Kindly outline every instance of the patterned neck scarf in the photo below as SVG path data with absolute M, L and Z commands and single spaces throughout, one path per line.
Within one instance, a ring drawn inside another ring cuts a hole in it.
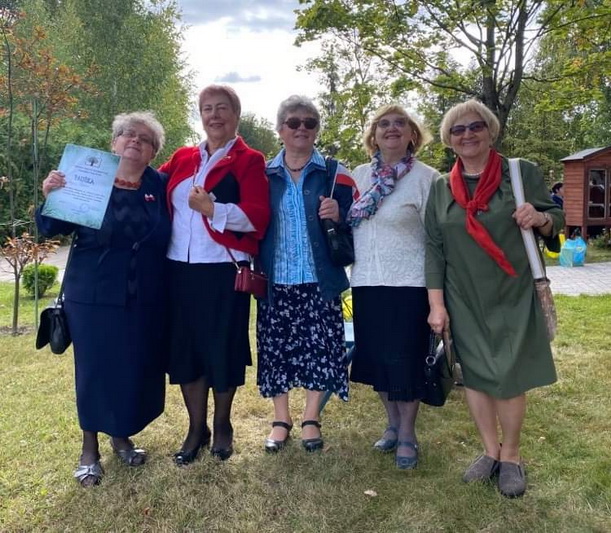
M 403 164 L 403 170 L 398 174 L 394 166 L 383 163 L 380 151 L 374 154 L 371 165 L 372 169 L 372 185 L 351 207 L 347 216 L 347 223 L 356 228 L 364 219 L 369 219 L 375 214 L 380 207 L 384 198 L 392 193 L 397 182 L 412 169 L 415 159 L 410 150 L 401 160 L 399 164 Z
M 501 184 L 501 159 L 496 150 L 491 149 L 487 164 L 479 179 L 472 198 L 469 198 L 469 192 L 463 174 L 462 161 L 458 158 L 450 173 L 450 189 L 455 200 L 466 212 L 466 228 L 468 233 L 487 254 L 510 276 L 517 276 L 516 272 L 500 247 L 494 242 L 486 229 L 476 218 L 476 214 L 480 211 L 484 212 L 489 210 L 488 203 Z

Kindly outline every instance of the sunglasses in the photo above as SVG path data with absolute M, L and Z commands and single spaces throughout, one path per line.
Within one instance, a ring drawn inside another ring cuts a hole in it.
M 382 119 L 377 123 L 377 127 L 382 129 L 386 129 L 392 126 L 400 129 L 404 128 L 407 124 L 407 120 L 403 118 L 399 118 L 394 120 Z
M 449 131 L 451 135 L 458 136 L 462 135 L 468 130 L 474 133 L 480 132 L 487 128 L 487 125 L 485 121 L 476 121 L 466 125 L 457 125 L 450 128 Z
M 302 119 L 295 117 L 291 117 L 284 122 L 289 128 L 295 130 L 299 128 L 303 124 L 306 129 L 311 130 L 315 129 L 319 123 L 317 119 L 310 117 Z

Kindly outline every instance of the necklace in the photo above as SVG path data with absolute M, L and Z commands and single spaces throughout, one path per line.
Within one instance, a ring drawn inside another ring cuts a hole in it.
M 284 162 L 286 167 L 289 171 L 294 172 L 299 172 L 303 170 L 307 165 L 309 161 L 309 158 L 305 163 L 304 165 L 298 168 L 291 168 L 288 164 L 285 157 Z
M 130 189 L 138 189 L 141 185 L 142 181 L 141 177 L 138 181 L 134 182 L 128 181 L 121 178 L 116 177 L 113 182 L 120 187 Z

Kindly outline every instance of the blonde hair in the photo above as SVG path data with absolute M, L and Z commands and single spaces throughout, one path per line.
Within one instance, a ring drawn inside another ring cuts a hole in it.
M 467 114 L 472 113 L 478 114 L 486 124 L 491 138 L 491 144 L 494 144 L 498 137 L 500 129 L 500 124 L 498 119 L 491 110 L 482 103 L 475 99 L 471 99 L 467 101 L 453 106 L 443 117 L 440 127 L 440 136 L 441 140 L 446 147 L 451 147 L 451 138 L 450 129 L 458 119 Z
M 376 128 L 378 123 L 383 116 L 393 113 L 401 116 L 405 118 L 413 131 L 415 139 L 408 144 L 408 150 L 411 145 L 414 155 L 425 145 L 431 140 L 431 136 L 428 131 L 418 122 L 408 114 L 403 106 L 396 104 L 389 104 L 381 107 L 375 112 L 367 127 L 363 136 L 363 144 L 365 149 L 370 156 L 374 154 L 378 149 L 375 139 Z

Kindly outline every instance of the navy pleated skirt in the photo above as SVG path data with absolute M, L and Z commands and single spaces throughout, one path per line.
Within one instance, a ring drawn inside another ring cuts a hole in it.
M 427 353 L 430 330 L 427 321 L 429 310 L 427 291 L 424 287 L 397 287 L 373 286 L 373 287 L 352 287 L 355 348 L 351 370 L 351 380 L 373 386 L 374 390 L 380 392 L 387 392 L 390 401 L 412 401 L 423 398 L 424 388 L 424 366 Z

